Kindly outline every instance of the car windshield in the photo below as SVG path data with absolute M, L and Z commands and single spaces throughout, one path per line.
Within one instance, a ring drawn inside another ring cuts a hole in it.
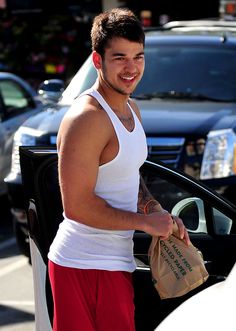
M 227 47 L 222 43 L 214 46 L 189 45 L 191 44 L 180 45 L 146 44 L 145 51 L 145 55 L 146 65 L 144 75 L 141 81 L 132 96 L 141 99 L 146 99 L 157 98 L 166 99 L 205 100 L 209 100 L 223 102 L 236 102 L 236 49 L 231 47 Z M 91 57 L 86 65 L 82 67 L 80 73 L 68 87 L 65 96 L 73 96 L 73 98 L 92 85 L 96 78 L 96 72 L 91 62 Z
M 169 98 L 204 99 L 204 98 L 222 101 L 236 101 L 236 49 L 220 47 L 214 47 L 182 45 L 153 45 L 146 48 L 145 52 L 146 64 L 144 76 L 140 84 L 135 91 L 134 96 L 153 97 Z

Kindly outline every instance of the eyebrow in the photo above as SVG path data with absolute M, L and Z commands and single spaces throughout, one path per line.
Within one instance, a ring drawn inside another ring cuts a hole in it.
M 115 57 L 116 56 L 126 56 L 126 54 L 124 53 L 114 53 L 111 55 Z M 144 55 L 144 51 L 138 53 L 134 56 L 137 56 Z

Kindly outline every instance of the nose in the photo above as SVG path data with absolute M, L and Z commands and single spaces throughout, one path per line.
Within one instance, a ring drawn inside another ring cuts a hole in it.
M 135 63 L 133 59 L 127 59 L 125 65 L 126 70 L 132 71 L 135 67 Z

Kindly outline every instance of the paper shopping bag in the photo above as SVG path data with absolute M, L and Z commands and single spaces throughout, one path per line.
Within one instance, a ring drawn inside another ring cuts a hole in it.
M 159 237 L 153 237 L 149 250 L 149 261 L 154 285 L 159 294 L 161 299 L 164 299 L 178 297 L 183 295 L 194 289 L 204 283 L 207 279 L 209 275 L 205 267 L 203 257 L 200 251 L 195 247 L 192 244 L 189 246 L 175 234 L 173 234 L 166 240 L 160 240 Z

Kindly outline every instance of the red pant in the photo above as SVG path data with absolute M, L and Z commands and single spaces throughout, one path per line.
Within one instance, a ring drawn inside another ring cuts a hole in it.
M 49 274 L 54 302 L 54 310 L 53 331 L 135 331 L 134 320 L 134 312 L 132 276 L 129 272 L 94 270 L 86 270 L 64 267 L 57 265 L 49 260 Z

